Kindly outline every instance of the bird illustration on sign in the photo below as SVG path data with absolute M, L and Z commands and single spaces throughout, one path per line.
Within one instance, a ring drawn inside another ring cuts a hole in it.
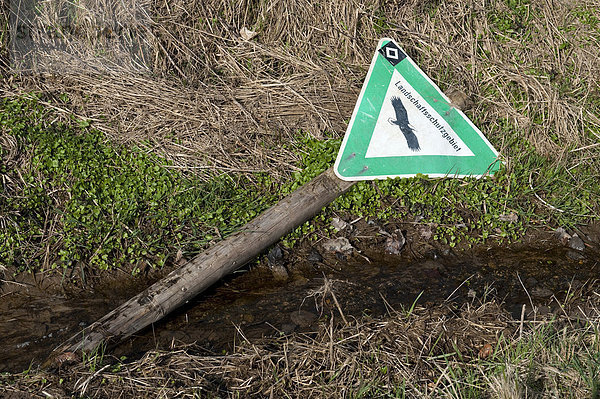
M 388 119 L 389 123 L 398 126 L 400 130 L 403 134 L 407 142 L 408 147 L 413 151 L 420 151 L 420 146 L 417 138 L 414 132 L 414 129 L 410 126 L 406 109 L 403 104 L 399 97 L 394 96 L 390 99 L 396 115 L 396 120 Z

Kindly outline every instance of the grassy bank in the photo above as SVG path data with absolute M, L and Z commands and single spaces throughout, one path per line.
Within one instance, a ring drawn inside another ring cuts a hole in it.
M 33 99 L 20 98 L 3 101 L 1 106 L 3 191 L 0 197 L 1 223 L 0 265 L 16 272 L 57 270 L 69 280 L 86 283 L 86 275 L 97 275 L 102 269 L 123 268 L 135 274 L 146 269 L 175 263 L 182 257 L 188 258 L 215 241 L 227 236 L 262 211 L 333 164 L 340 141 L 333 139 L 322 141 L 300 134 L 288 145 L 300 154 L 299 170 L 281 183 L 265 173 L 217 174 L 202 177 L 176 167 L 173 163 L 139 147 L 114 144 L 104 134 L 81 121 L 54 122 L 53 113 Z M 540 155 L 515 133 L 506 132 L 506 140 L 514 140 L 504 153 L 508 164 L 492 178 L 462 180 L 415 178 L 360 183 L 328 207 L 318 219 L 308 222 L 283 240 L 290 246 L 300 239 L 315 240 L 328 233 L 328 219 L 335 213 L 387 222 L 418 221 L 433 227 L 434 239 L 452 247 L 462 242 L 472 244 L 490 240 L 519 240 L 529 228 L 568 227 L 597 216 L 600 196 L 600 181 L 597 177 L 596 160 L 580 163 L 572 167 Z
M 250 181 L 243 176 L 217 175 L 209 181 L 204 181 L 172 168 L 172 164 L 139 148 L 111 144 L 101 132 L 88 128 L 85 122 L 60 123 L 51 121 L 53 115 L 33 100 L 18 99 L 5 101 L 1 104 L 3 189 L 0 201 L 2 226 L 0 250 L 0 264 L 17 272 L 59 270 L 69 276 L 75 276 L 85 281 L 85 274 L 124 266 L 135 275 L 146 267 L 163 266 L 167 261 L 198 250 L 234 230 L 273 202 L 273 193 L 268 193 L 268 185 L 259 181 Z
M 167 7 L 153 2 L 147 11 L 158 19 L 136 21 L 142 26 L 153 26 L 152 32 L 126 25 L 131 38 L 145 39 L 143 49 L 156 61 L 151 66 L 124 48 L 127 63 L 116 62 L 114 53 L 97 51 L 108 44 L 91 31 L 92 15 L 71 21 L 77 32 L 86 33 L 93 48 L 81 48 L 79 37 L 64 31 L 65 53 L 42 54 L 33 75 L 3 73 L 2 134 L 2 233 L 0 265 L 18 271 L 60 270 L 67 279 L 82 280 L 102 269 L 123 268 L 134 273 L 192 256 L 215 240 L 219 240 L 332 163 L 378 37 L 393 36 L 443 90 L 453 88 L 467 93 L 474 105 L 465 111 L 500 151 L 505 167 L 492 180 L 429 180 L 425 178 L 359 184 L 319 217 L 325 220 L 334 212 L 389 221 L 419 222 L 433 226 L 435 240 L 450 246 L 489 239 L 518 240 L 529 227 L 569 227 L 598 217 L 600 198 L 600 90 L 596 57 L 600 37 L 598 8 L 594 2 L 559 2 L 552 7 L 541 1 L 495 1 L 482 5 L 478 1 L 392 5 L 338 2 L 325 9 L 296 4 L 287 9 L 268 4 L 217 2 L 210 7 L 192 5 Z M 283 241 L 290 245 L 328 224 L 312 221 Z M 54 57 L 77 58 L 79 67 L 57 69 Z M 248 41 L 239 36 L 243 27 L 258 34 Z M 307 40 L 301 32 L 309 25 L 317 32 Z M 37 100 L 25 100 L 17 94 L 36 92 Z M 50 24 L 54 14 L 43 8 L 39 10 Z

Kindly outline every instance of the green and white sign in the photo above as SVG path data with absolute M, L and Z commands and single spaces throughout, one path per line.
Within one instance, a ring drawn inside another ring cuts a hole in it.
M 410 177 L 421 174 L 437 177 L 478 177 L 496 172 L 499 168 L 498 154 L 482 133 L 466 116 L 462 111 L 454 107 L 451 102 L 400 47 L 392 39 L 381 39 L 378 45 L 349 124 L 336 161 L 334 171 L 340 179 L 352 181 L 357 180 L 384 179 L 390 177 Z

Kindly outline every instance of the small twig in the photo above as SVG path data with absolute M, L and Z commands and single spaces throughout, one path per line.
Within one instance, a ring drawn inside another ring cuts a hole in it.
M 526 306 L 524 303 L 522 306 L 522 310 L 521 314 L 519 330 L 519 342 L 522 338 L 523 333 L 524 319 Z
M 0 279 L 0 282 L 4 284 L 14 284 L 22 287 L 33 286 L 32 284 L 26 284 L 14 281 L 4 280 L 6 279 Z
M 361 257 L 367 261 L 367 263 L 371 264 L 372 263 L 370 259 L 366 256 L 362 254 L 359 250 L 356 250 L 356 253 Z
M 530 172 L 529 179 L 529 185 L 535 197 L 543 204 L 549 208 L 556 211 L 561 213 L 565 213 L 565 211 L 561 209 L 555 207 L 544 200 L 538 195 L 533 187 L 532 182 L 532 176 L 533 172 Z
M 445 301 L 449 301 L 450 298 L 466 283 L 475 275 L 471 275 L 460 284 L 445 300 Z
M 349 324 L 345 316 L 337 299 L 333 290 L 331 290 L 329 291 L 340 314 L 345 324 L 347 325 Z
M 103 371 L 109 367 L 110 367 L 110 364 L 108 364 L 103 367 L 87 378 L 84 382 L 80 384 L 79 382 L 80 380 L 75 384 L 75 390 L 79 390 L 80 391 L 80 395 L 84 395 L 87 389 L 89 384 L 93 378 L 94 378 Z
M 522 281 L 518 272 L 517 271 L 517 276 L 520 283 L 525 292 L 529 299 L 532 309 L 535 313 L 535 307 L 533 303 L 532 299 L 528 291 L 524 285 L 523 281 Z
M 599 146 L 600 146 L 600 143 L 595 143 L 590 145 L 589 145 L 572 150 L 569 152 L 576 152 L 592 148 Z
M 562 209 L 560 209 L 550 204 L 544 200 L 538 195 L 533 186 L 532 181 L 532 177 L 533 171 L 531 171 L 529 177 L 529 186 L 535 197 L 544 205 L 552 210 L 562 213 L 566 213 L 572 215 L 582 217 L 592 217 L 596 215 L 584 214 L 580 214 L 572 212 L 569 212 Z

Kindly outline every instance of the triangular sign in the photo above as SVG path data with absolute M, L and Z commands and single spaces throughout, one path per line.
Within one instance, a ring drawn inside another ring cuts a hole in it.
M 496 172 L 499 168 L 498 153 L 481 132 L 441 91 L 392 39 L 380 39 L 350 121 L 335 164 L 335 173 L 340 179 L 352 181 L 357 180 L 384 179 L 390 177 L 410 177 L 420 174 L 436 177 L 479 177 Z

